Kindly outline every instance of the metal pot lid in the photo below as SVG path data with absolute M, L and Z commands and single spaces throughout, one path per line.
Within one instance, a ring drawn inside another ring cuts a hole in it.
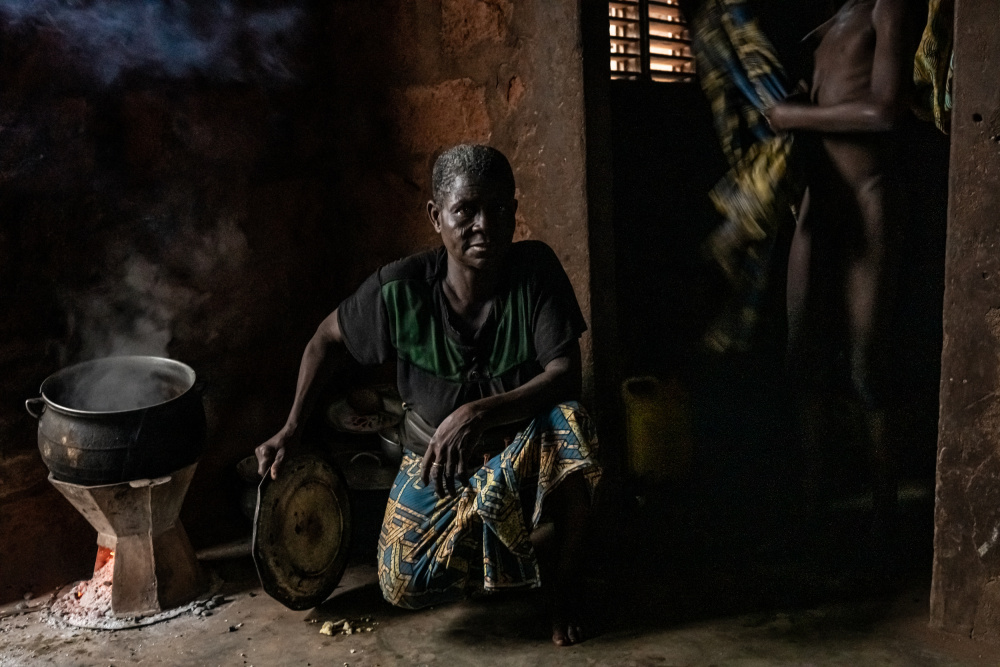
M 271 480 L 269 475 L 262 479 L 259 487 L 254 522 L 252 554 L 263 588 L 269 595 L 292 610 L 303 610 L 317 606 L 331 594 L 339 582 L 346 567 L 351 537 L 351 511 L 347 485 L 341 473 L 326 461 L 313 455 L 300 455 L 285 461 L 279 479 Z

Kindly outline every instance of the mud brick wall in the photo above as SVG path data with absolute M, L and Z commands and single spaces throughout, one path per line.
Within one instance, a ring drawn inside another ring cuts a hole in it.
M 989 23 L 995 20 L 995 9 L 984 3 L 961 0 L 956 1 L 954 102 L 944 317 L 944 348 L 942 360 L 933 578 L 931 601 L 931 626 L 964 634 L 995 639 L 1000 635 L 1000 406 L 1000 247 L 1000 89 L 996 86 L 996 72 L 1000 62 L 1000 41 Z
M 87 575 L 96 548 L 93 531 L 49 486 L 35 446 L 35 423 L 21 407 L 45 377 L 67 364 L 112 353 L 163 354 L 190 364 L 205 380 L 210 439 L 181 516 L 197 547 L 246 533 L 233 465 L 280 426 L 288 409 L 301 350 L 321 319 L 378 265 L 435 244 L 435 236 L 424 216 L 432 160 L 443 147 L 462 141 L 489 142 L 510 156 L 518 181 L 518 238 L 539 238 L 554 247 L 573 281 L 586 314 L 590 309 L 584 162 L 582 70 L 578 3 L 500 0 L 347 0 L 331 3 L 213 0 L 207 3 L 66 3 L 46 0 L 0 6 L 0 331 L 0 532 L 6 540 L 0 570 L 0 602 Z M 585 341 L 588 383 L 592 382 L 589 337 Z

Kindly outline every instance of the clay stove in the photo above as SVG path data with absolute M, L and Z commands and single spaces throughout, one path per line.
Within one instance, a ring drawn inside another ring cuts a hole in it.
M 154 615 L 192 600 L 205 590 L 205 580 L 178 516 L 206 437 L 206 420 L 194 370 L 184 364 L 163 357 L 125 356 L 92 360 L 61 369 L 41 384 L 40 397 L 26 400 L 26 410 L 38 419 L 38 443 L 41 456 L 50 472 L 49 481 L 70 501 L 97 531 L 99 550 L 91 586 L 78 587 L 78 599 L 84 589 L 103 606 L 108 614 L 119 618 Z
M 99 549 L 94 573 L 105 567 L 109 559 L 114 558 L 111 591 L 111 608 L 115 617 L 150 615 L 189 602 L 206 589 L 205 579 L 188 538 L 178 518 L 181 506 L 197 464 L 192 464 L 169 475 L 153 479 L 142 479 L 106 485 L 85 486 L 57 480 L 50 473 L 49 480 L 81 513 L 97 531 Z

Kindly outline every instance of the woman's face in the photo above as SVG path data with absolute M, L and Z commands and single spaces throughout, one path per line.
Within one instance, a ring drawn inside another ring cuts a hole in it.
M 511 245 L 514 232 L 517 201 L 511 194 L 509 185 L 492 180 L 475 180 L 463 175 L 455 179 L 451 186 L 444 194 L 440 203 L 428 201 L 428 214 L 448 253 L 456 261 L 471 268 L 480 269 L 498 265 L 504 258 Z

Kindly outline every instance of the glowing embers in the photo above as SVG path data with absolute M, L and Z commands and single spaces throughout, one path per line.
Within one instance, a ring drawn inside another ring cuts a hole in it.
M 89 580 L 79 582 L 63 590 L 48 609 L 46 619 L 51 624 L 57 626 L 67 626 L 104 630 L 117 630 L 145 626 L 172 618 L 188 612 L 196 613 L 208 604 L 203 600 L 195 601 L 152 614 L 117 616 L 113 610 L 112 599 L 115 562 L 115 551 L 104 547 L 99 547 L 93 577 Z M 213 582 L 217 590 L 219 582 Z
M 84 486 L 59 481 L 50 476 L 50 482 L 73 504 L 98 532 L 98 551 L 93 579 L 79 584 L 52 604 L 52 617 L 71 625 L 108 629 L 114 629 L 142 625 L 175 615 L 184 609 L 174 609 L 189 602 L 205 590 L 205 579 L 186 534 L 178 519 L 181 504 L 196 466 L 192 464 L 167 476 L 108 485 Z
M 99 547 L 93 577 L 89 580 L 79 582 L 66 593 L 54 601 L 50 611 L 54 615 L 72 625 L 88 627 L 98 627 L 115 620 L 112 609 L 112 591 L 114 564 L 114 551 L 105 547 Z

